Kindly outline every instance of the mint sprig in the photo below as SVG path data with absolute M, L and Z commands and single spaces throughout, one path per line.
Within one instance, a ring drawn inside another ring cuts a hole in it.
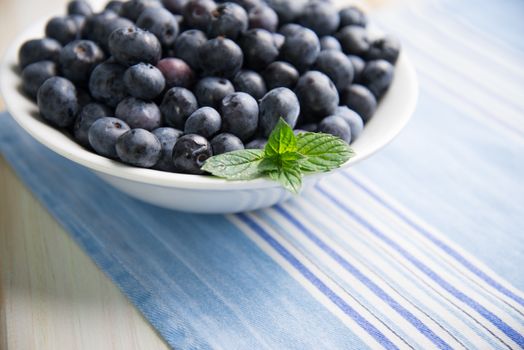
M 252 150 L 254 149 L 236 151 L 215 156 L 208 159 L 202 169 L 216 176 L 230 180 L 249 180 L 261 177 L 267 177 L 279 183 L 288 190 L 294 193 L 299 193 L 302 185 L 302 178 L 305 174 L 309 174 L 329 171 L 339 167 L 353 157 L 354 153 L 350 146 L 339 138 L 328 134 L 307 132 L 295 135 L 292 129 L 281 117 L 270 136 L 264 150 Z

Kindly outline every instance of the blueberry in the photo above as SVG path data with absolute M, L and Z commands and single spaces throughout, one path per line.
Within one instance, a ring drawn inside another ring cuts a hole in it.
M 365 28 L 358 26 L 354 25 L 350 25 L 343 28 L 338 32 L 336 36 L 340 43 L 345 53 L 348 54 L 361 56 L 367 53 L 370 47 L 370 40 L 367 32 Z
M 300 102 L 301 110 L 307 122 L 315 122 L 326 116 L 332 115 L 335 111 L 339 103 L 339 96 L 335 86 L 328 76 L 318 71 L 309 71 L 300 77 L 295 90 Z
M 374 94 L 377 99 L 381 98 L 389 88 L 393 79 L 394 71 L 394 67 L 392 64 L 385 60 L 380 59 L 367 62 L 367 63 L 361 77 L 361 83 L 365 86 Z
M 218 108 L 223 98 L 228 95 L 235 91 L 232 83 L 228 80 L 223 78 L 211 77 L 207 77 L 200 80 L 196 85 L 194 92 L 200 106 L 208 106 Z
M 340 99 L 341 105 L 345 105 L 359 114 L 366 123 L 370 118 L 371 118 L 375 111 L 377 106 L 377 102 L 375 97 L 369 89 L 364 86 L 357 84 L 353 84 L 341 90 Z
M 268 137 L 271 133 L 281 117 L 293 128 L 295 127 L 300 111 L 300 105 L 296 95 L 289 88 L 277 88 L 270 91 L 260 100 L 259 109 L 259 129 L 265 137 Z
M 258 28 L 267 30 L 271 32 L 276 32 L 278 25 L 278 16 L 274 10 L 268 6 L 264 5 L 252 8 L 248 13 L 249 29 Z
M 177 141 L 173 150 L 173 159 L 175 171 L 182 173 L 193 174 L 204 174 L 201 168 L 207 159 L 213 156 L 212 148 L 207 139 L 199 135 L 193 134 L 181 136 Z
M 161 146 L 161 157 L 156 164 L 154 168 L 160 170 L 174 172 L 173 154 L 173 150 L 175 145 L 179 138 L 183 135 L 182 131 L 173 128 L 167 127 L 155 129 L 152 133 L 159 139 Z
M 34 39 L 27 41 L 21 46 L 19 50 L 18 57 L 19 64 L 22 69 L 28 65 L 37 62 L 47 60 L 52 61 L 58 64 L 60 52 L 62 48 L 61 44 L 57 41 L 53 39 L 47 38 L 41 39 Z
M 77 95 L 78 101 L 80 107 L 83 107 L 88 104 L 94 101 L 93 97 L 90 94 L 87 90 L 80 86 L 78 86 L 76 87 L 77 91 Z
M 257 129 L 259 121 L 259 109 L 257 101 L 251 96 L 242 92 L 236 92 L 225 97 L 222 101 L 220 106 L 220 110 L 222 117 L 222 130 L 235 135 L 244 141 L 250 139 L 255 133 Z
M 279 33 L 272 33 L 273 35 L 273 40 L 275 44 L 275 45 L 279 51 L 282 47 L 285 41 L 285 36 Z
M 340 20 L 340 26 L 343 27 L 351 25 L 361 26 L 362 27 L 366 27 L 368 21 L 367 17 L 363 12 L 363 11 L 356 7 L 352 6 L 343 9 L 339 12 Z
M 242 33 L 248 29 L 248 17 L 246 11 L 238 4 L 230 2 L 225 2 L 227 3 L 219 4 L 211 13 L 211 20 L 208 27 L 208 35 L 212 38 L 219 36 L 227 37 L 234 40 Z
M 61 127 L 68 127 L 72 125 L 80 107 L 79 107 L 76 88 L 69 80 L 59 77 L 51 77 L 44 82 L 38 90 L 37 99 L 40 115 L 52 124 Z
M 280 52 L 282 60 L 286 61 L 292 64 L 300 71 L 306 70 L 315 62 L 320 51 L 320 43 L 316 34 L 312 30 L 302 27 L 288 34 L 284 34 L 286 38 Z
M 60 65 L 63 76 L 76 83 L 85 83 L 88 81 L 92 71 L 96 66 L 104 60 L 105 55 L 101 48 L 93 42 L 88 40 L 76 40 L 66 45 L 61 51 L 59 61 L 60 59 Z
M 328 2 L 318 0 L 309 3 L 304 9 L 299 19 L 299 23 L 311 29 L 319 36 L 329 35 L 333 33 L 338 29 L 340 22 L 339 14 L 335 6 Z
M 162 73 L 165 79 L 166 87 L 169 88 L 177 86 L 188 88 L 194 84 L 195 75 L 193 71 L 189 65 L 184 61 L 180 59 L 176 58 L 164 58 L 158 62 L 157 67 Z
M 276 60 L 279 54 L 279 51 L 275 44 L 273 34 L 264 29 L 250 29 L 240 38 L 239 43 L 244 55 L 244 63 L 246 67 L 255 70 L 262 70 L 268 65 Z
M 163 5 L 157 0 L 130 0 L 125 2 L 122 6 L 121 15 L 129 19 L 134 22 L 138 19 L 138 18 L 146 9 L 151 8 L 159 8 Z
M 124 74 L 124 82 L 128 92 L 131 96 L 145 100 L 153 100 L 164 90 L 165 84 L 165 79 L 160 70 L 150 64 L 140 63 L 139 64 L 129 67 Z
M 103 117 L 94 122 L 89 129 L 88 136 L 90 146 L 100 155 L 107 157 L 116 159 L 118 156 L 116 150 L 116 145 L 118 138 L 129 130 L 130 130 L 129 126 L 123 121 L 119 119 L 110 117 Z
M 340 117 L 344 119 L 349 126 L 351 131 L 351 142 L 353 142 L 359 137 L 363 130 L 364 124 L 362 119 L 359 114 L 345 106 L 339 106 L 335 112 L 335 115 Z
M 267 0 L 268 5 L 278 14 L 280 24 L 281 23 L 288 23 L 293 21 L 299 17 L 303 13 L 304 9 L 308 2 L 308 0 Z
M 163 8 L 146 8 L 141 14 L 137 20 L 136 24 L 137 26 L 154 34 L 165 48 L 173 45 L 179 30 L 178 23 L 174 16 L 167 10 Z
M 301 130 L 304 130 L 306 132 L 316 132 L 318 128 L 318 124 L 316 123 L 311 123 L 307 124 L 301 125 Z
M 268 90 L 271 90 L 278 87 L 284 87 L 292 89 L 294 88 L 299 78 L 299 73 L 290 63 L 279 61 L 277 61 L 270 64 L 262 73 L 267 86 Z
M 230 0 L 228 1 L 218 1 L 221 2 L 231 2 L 239 5 L 245 9 L 247 11 L 251 10 L 251 9 L 265 5 L 265 0 Z
M 245 149 L 264 149 L 266 145 L 268 140 L 267 139 L 259 138 L 260 139 L 255 139 L 245 145 Z
M 48 79 L 57 75 L 58 73 L 57 65 L 51 61 L 41 61 L 30 64 L 23 69 L 22 74 L 22 87 L 25 92 L 32 98 L 36 98 L 38 90 L 43 83 Z
M 166 123 L 171 126 L 179 129 L 183 129 L 186 121 L 189 116 L 198 109 L 198 104 L 195 96 L 191 91 L 181 87 L 174 87 L 167 91 L 160 106 L 161 113 Z
M 171 12 L 171 13 L 181 15 L 186 4 L 187 4 L 188 0 L 162 0 L 162 2 L 163 6 Z
M 105 11 L 87 18 L 83 33 L 83 37 L 94 41 L 107 51 L 109 50 L 108 43 L 110 34 L 117 29 L 122 28 L 126 28 L 134 26 L 133 22 L 125 18 L 119 17 L 112 11 Z
M 295 23 L 284 24 L 279 30 L 279 33 L 285 37 L 290 35 L 295 34 L 301 31 L 303 27 L 303 26 L 300 25 Z
M 398 40 L 392 37 L 381 37 L 383 38 L 376 39 L 372 41 L 369 49 L 365 56 L 369 60 L 374 60 L 381 59 L 385 60 L 394 65 L 399 57 L 400 49 L 400 44 Z
M 322 51 L 327 50 L 331 50 L 342 51 L 342 48 L 339 42 L 335 37 L 331 36 L 325 36 L 320 39 L 321 52 Z
M 120 15 L 121 15 L 123 10 L 122 10 L 124 2 L 125 1 L 115 0 L 111 0 L 106 4 L 105 9 L 113 11 L 115 14 Z
M 197 134 L 202 136 L 208 138 L 212 137 L 219 132 L 222 126 L 222 119 L 220 115 L 214 108 L 208 107 L 203 107 L 198 109 L 193 113 L 189 117 L 186 121 L 184 131 L 187 134 Z
M 234 76 L 241 68 L 243 64 L 243 54 L 241 48 L 236 43 L 229 39 L 221 37 L 209 40 L 199 48 L 199 60 L 201 68 L 207 76 L 219 76 L 228 78 Z
M 159 161 L 162 155 L 162 145 L 156 136 L 147 130 L 138 128 L 136 129 L 132 129 L 126 132 L 119 137 L 115 146 L 117 154 L 121 161 L 134 166 L 146 168 L 151 168 Z
M 236 91 L 244 92 L 252 96 L 257 100 L 263 97 L 267 92 L 266 85 L 261 75 L 254 71 L 248 70 L 242 70 L 237 74 L 233 80 L 233 84 Z
M 89 103 L 84 106 L 80 111 L 77 116 L 74 125 L 73 132 L 75 140 L 80 144 L 86 147 L 90 146 L 89 145 L 88 132 L 93 123 L 100 118 L 109 117 L 113 116 L 113 111 L 108 107 L 102 104 L 98 103 Z
M 334 50 L 327 50 L 320 53 L 313 68 L 327 75 L 339 90 L 340 89 L 348 85 L 353 81 L 354 73 L 353 65 L 349 59 L 343 52 Z
M 135 27 L 125 27 L 123 28 L 118 28 L 110 34 L 108 43 L 110 51 L 115 60 L 124 65 L 130 66 L 141 62 L 155 64 L 160 60 L 162 51 L 161 44 L 154 34 Z
M 206 36 L 202 31 L 193 29 L 192 30 L 188 30 L 180 34 L 176 39 L 174 45 L 174 56 L 183 60 L 188 64 L 194 69 L 199 69 L 198 53 L 201 46 L 205 44 L 208 40 Z
M 107 61 L 97 65 L 91 74 L 89 81 L 89 91 L 94 98 L 112 107 L 114 107 L 127 96 L 127 92 L 123 78 L 126 68 L 116 63 L 112 63 Z
M 67 9 L 67 13 L 70 15 L 79 15 L 87 17 L 93 14 L 93 11 L 90 5 L 87 1 L 83 0 L 73 0 L 68 3 Z
M 338 137 L 344 141 L 349 144 L 351 141 L 351 131 L 349 126 L 347 122 L 342 118 L 336 115 L 332 115 L 325 118 L 319 123 L 318 128 L 318 132 L 330 134 L 334 136 Z
M 221 133 L 213 138 L 210 143 L 212 147 L 213 153 L 215 155 L 222 154 L 244 149 L 244 145 L 240 139 L 236 136 L 232 134 L 228 133 Z
M 87 17 L 80 15 L 71 15 L 70 17 L 74 20 L 77 26 L 78 30 L 78 38 L 79 40 L 82 36 L 83 31 L 86 23 L 87 23 Z
M 365 67 L 366 62 L 360 57 L 355 55 L 347 55 L 350 60 L 353 66 L 354 70 L 354 81 L 356 82 L 360 81 L 361 75 Z
M 160 111 L 157 105 L 152 102 L 148 102 L 132 97 L 128 97 L 121 101 L 116 108 L 115 113 L 116 117 L 124 121 L 132 128 L 140 128 L 148 130 L 153 130 L 160 127 L 162 120 Z
M 183 10 L 184 21 L 188 27 L 201 30 L 206 32 L 212 16 L 211 13 L 215 10 L 216 6 L 215 2 L 211 0 L 189 0 L 185 6 Z
M 46 37 L 52 38 L 64 45 L 72 41 L 80 38 L 80 29 L 77 23 L 72 16 L 65 16 L 63 17 L 53 17 L 46 25 L 45 31 Z

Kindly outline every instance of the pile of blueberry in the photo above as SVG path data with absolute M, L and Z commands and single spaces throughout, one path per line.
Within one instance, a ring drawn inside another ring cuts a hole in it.
M 26 41 L 18 51 L 24 92 L 37 101 L 41 117 L 51 124 L 70 132 L 77 142 L 99 154 L 131 165 L 181 173 L 202 174 L 201 165 L 211 156 L 245 148 L 262 148 L 280 117 L 296 130 L 330 133 L 350 143 L 357 138 L 391 83 L 400 48 L 399 43 L 391 37 L 372 38 L 366 29 L 368 18 L 358 8 L 349 7 L 339 11 L 328 0 L 230 0 L 226 2 L 209 0 L 146 0 L 110 1 L 102 12 L 96 14 L 85 0 L 75 0 L 68 3 L 66 16 L 53 17 L 45 27 L 46 38 Z

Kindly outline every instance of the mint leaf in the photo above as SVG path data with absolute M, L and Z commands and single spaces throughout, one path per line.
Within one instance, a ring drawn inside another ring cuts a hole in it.
M 349 145 L 339 138 L 328 134 L 307 132 L 308 133 L 302 133 L 297 136 L 297 152 L 307 157 L 300 162 L 300 169 L 304 172 L 308 173 L 319 172 L 326 172 L 339 167 L 350 159 L 355 154 Z
M 264 160 L 264 150 L 257 150 L 251 149 L 249 150 L 240 150 L 215 156 L 208 159 L 203 165 L 202 170 L 206 171 L 218 177 L 234 180 L 250 180 L 262 176 L 263 174 L 259 168 L 259 164 Z
M 278 170 L 272 171 L 267 174 L 273 180 L 280 183 L 284 188 L 290 191 L 295 194 L 299 194 L 302 184 L 302 175 L 298 167 L 292 167 L 288 168 L 282 168 Z
M 277 124 L 272 132 L 269 137 L 265 149 L 265 156 L 270 157 L 280 155 L 289 152 L 296 152 L 296 147 L 297 141 L 292 129 L 285 121 L 283 118 L 280 118 Z

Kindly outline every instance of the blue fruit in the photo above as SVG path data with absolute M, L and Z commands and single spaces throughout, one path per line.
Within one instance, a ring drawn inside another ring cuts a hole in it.
M 156 169 L 165 171 L 174 172 L 173 154 L 173 150 L 175 145 L 179 138 L 183 135 L 182 131 L 172 128 L 168 127 L 164 127 L 153 130 L 153 134 L 159 139 L 161 146 L 161 156 L 159 160 L 154 167 Z
M 352 64 L 354 69 L 354 82 L 359 82 L 361 78 L 361 75 L 365 67 L 366 63 L 361 57 L 353 55 L 348 55 L 348 57 Z
M 178 22 L 171 12 L 163 8 L 146 8 L 141 14 L 136 21 L 136 25 L 141 28 L 154 34 L 160 42 L 162 46 L 169 47 L 173 45 L 178 34 L 179 30 Z
M 185 124 L 184 133 L 189 134 L 197 134 L 202 136 L 206 138 L 210 138 L 217 134 L 221 130 L 222 124 L 222 119 L 220 115 L 214 108 L 208 107 L 203 107 L 198 109 L 187 119 Z
M 244 55 L 244 63 L 246 67 L 255 70 L 262 70 L 268 65 L 276 60 L 279 54 L 279 51 L 274 41 L 273 34 L 264 29 L 251 29 L 243 34 L 239 41 L 239 43 Z
M 130 0 L 125 2 L 122 6 L 121 13 L 122 16 L 127 18 L 134 22 L 135 22 L 144 11 L 149 8 L 159 8 L 163 5 L 157 0 Z
M 127 90 L 123 79 L 126 68 L 116 63 L 112 63 L 107 61 L 96 66 L 91 75 L 89 81 L 89 90 L 91 94 L 95 99 L 108 105 L 114 107 L 127 96 Z
M 66 45 L 61 51 L 59 61 L 60 59 L 60 65 L 63 76 L 72 81 L 79 84 L 86 84 L 94 68 L 105 59 L 105 54 L 99 46 L 93 42 L 88 40 L 76 40 Z
M 342 48 L 339 42 L 335 37 L 331 36 L 325 36 L 320 39 L 320 41 L 321 51 L 330 50 L 342 51 Z
M 251 10 L 251 9 L 259 7 L 265 5 L 265 0 L 221 0 L 218 2 L 230 2 L 235 3 L 239 5 L 245 9 L 247 11 Z
M 283 35 L 285 37 L 290 35 L 295 34 L 301 31 L 303 27 L 303 26 L 300 25 L 295 23 L 290 23 L 284 25 L 279 28 L 279 34 Z
M 22 72 L 22 87 L 25 92 L 32 98 L 36 98 L 38 90 L 43 83 L 48 79 L 57 75 L 58 71 L 57 65 L 51 61 L 40 61 L 38 62 L 32 63 L 25 67 Z
M 245 145 L 245 149 L 264 149 L 266 145 L 268 140 L 263 138 L 258 138 L 260 139 L 255 139 L 247 144 Z
M 208 24 L 211 22 L 212 12 L 216 9 L 216 5 L 214 1 L 210 0 L 189 0 L 185 6 L 183 10 L 184 22 L 189 28 L 198 29 L 203 31 L 207 31 Z
M 397 39 L 392 37 L 386 36 L 372 41 L 369 49 L 365 57 L 369 60 L 376 60 L 381 59 L 385 60 L 394 65 L 399 57 L 400 49 L 400 43 Z
M 386 92 L 389 88 L 393 79 L 394 71 L 394 67 L 392 64 L 385 60 L 380 59 L 367 62 L 367 63 L 361 77 L 361 83 L 365 86 L 374 94 L 377 99 L 380 99 Z
M 245 141 L 251 138 L 255 133 L 257 129 L 259 121 L 259 109 L 257 101 L 251 96 L 246 93 L 240 92 L 236 92 L 225 97 L 221 103 L 220 110 L 222 117 L 222 131 L 233 134 Z
M 162 0 L 162 3 L 164 7 L 174 14 L 181 15 L 186 4 L 187 4 L 188 0 Z
M 313 68 L 327 75 L 339 90 L 340 89 L 352 83 L 354 76 L 354 69 L 352 64 L 348 57 L 343 52 L 334 50 L 327 50 L 320 53 Z
M 236 43 L 229 39 L 221 37 L 209 40 L 199 48 L 199 60 L 201 68 L 207 76 L 233 77 L 241 68 L 243 64 L 243 53 L 240 47 Z
M 139 129 L 132 129 L 126 132 L 119 137 L 115 146 L 117 154 L 121 161 L 128 164 L 139 167 L 150 168 L 157 164 L 162 155 L 162 145 L 156 136 L 147 130 L 137 128 Z
M 284 87 L 292 89 L 294 88 L 299 78 L 299 72 L 290 63 L 279 61 L 277 61 L 270 64 L 262 73 L 264 79 L 268 90 L 271 90 L 280 87 Z
M 87 1 L 83 0 L 73 0 L 68 3 L 67 8 L 67 13 L 70 15 L 78 15 L 87 17 L 93 14 L 93 11 L 90 5 Z
M 159 96 L 164 89 L 165 85 L 165 80 L 161 71 L 154 66 L 145 63 L 141 63 L 136 65 L 129 67 L 124 74 L 124 82 L 128 92 L 131 96 L 145 100 L 152 100 Z
M 349 144 L 351 141 L 351 131 L 349 126 L 344 119 L 336 115 L 332 115 L 322 119 L 318 126 L 318 132 L 330 134 L 334 136 L 338 137 L 344 141 Z
M 102 118 L 106 117 L 110 117 L 113 115 L 113 111 L 108 107 L 102 104 L 98 103 L 90 103 L 85 105 L 77 116 L 74 125 L 73 132 L 75 140 L 83 146 L 88 147 L 89 143 L 88 133 L 90 128 L 95 121 Z
M 188 64 L 194 69 L 199 69 L 200 67 L 198 57 L 198 53 L 201 46 L 207 42 L 207 38 L 203 31 L 192 29 L 181 33 L 176 39 L 174 45 L 174 56 L 183 60 Z
M 350 127 L 351 133 L 351 142 L 353 142 L 359 137 L 362 132 L 364 127 L 364 123 L 362 119 L 359 114 L 345 106 L 339 106 L 335 112 L 335 116 L 336 115 L 342 118 L 346 121 Z
M 192 87 L 194 83 L 195 78 L 195 74 L 191 67 L 184 61 L 180 59 L 176 58 L 165 58 L 160 60 L 157 64 L 157 68 L 161 71 L 165 79 L 165 83 L 167 88 L 175 87 L 176 86 L 188 88 Z
M 304 130 L 306 132 L 316 132 L 318 128 L 318 124 L 316 123 L 311 123 L 307 124 L 304 124 L 300 126 L 302 130 Z
M 268 6 L 263 5 L 252 8 L 248 13 L 249 29 L 258 28 L 267 30 L 271 32 L 275 32 L 278 27 L 278 16 L 275 11 Z
M 287 88 L 277 88 L 270 91 L 260 100 L 259 109 L 259 131 L 267 138 L 271 133 L 281 117 L 293 128 L 295 127 L 300 111 L 300 104 L 294 92 Z
M 18 63 L 22 69 L 31 64 L 36 62 L 43 61 L 50 61 L 58 63 L 58 58 L 60 55 L 60 50 L 62 50 L 62 46 L 57 40 L 46 38 L 41 39 L 35 39 L 29 40 L 23 43 L 18 52 Z
M 54 17 L 47 22 L 45 30 L 46 37 L 55 39 L 63 45 L 80 38 L 81 32 L 77 22 L 72 16 L 61 16 L 57 17 Z
M 305 118 L 305 122 L 315 122 L 320 120 L 320 119 L 333 114 L 339 104 L 339 95 L 335 86 L 328 76 L 318 71 L 309 71 L 300 77 L 295 90 L 300 102 L 301 111 Z
M 280 24 L 283 24 L 291 22 L 295 20 L 303 13 L 304 9 L 308 2 L 308 0 L 267 0 L 268 5 L 278 14 Z
M 244 149 L 244 145 L 240 139 L 236 136 L 232 134 L 226 133 L 221 133 L 213 138 L 210 143 L 212 147 L 213 153 L 215 155 L 217 155 Z
M 112 11 L 107 10 L 87 18 L 83 30 L 83 37 L 90 40 L 94 41 L 106 51 L 109 51 L 108 44 L 110 34 L 117 29 L 122 28 L 126 28 L 134 26 L 134 23 L 127 19 L 122 17 L 118 17 L 118 15 Z
M 215 108 L 219 108 L 220 103 L 224 97 L 235 92 L 234 87 L 232 83 L 228 80 L 223 78 L 211 77 L 207 77 L 200 80 L 195 86 L 194 93 L 197 99 L 200 106 L 207 106 Z
M 204 174 L 201 168 L 207 159 L 213 156 L 212 148 L 207 139 L 199 135 L 193 134 L 181 136 L 177 141 L 173 150 L 173 160 L 176 173 L 177 172 L 191 174 Z
M 124 65 L 130 66 L 141 62 L 148 63 L 155 65 L 161 57 L 162 49 L 159 41 L 154 34 L 148 32 L 136 27 L 126 27 L 124 28 L 118 28 L 110 34 L 108 43 L 110 52 L 115 60 Z
M 164 119 L 167 124 L 178 129 L 183 129 L 186 121 L 189 116 L 198 109 L 198 104 L 195 96 L 191 91 L 180 87 L 174 87 L 167 91 L 160 106 L 161 113 Z
M 292 64 L 300 71 L 306 70 L 315 62 L 320 51 L 320 42 L 314 31 L 304 27 L 294 27 L 294 29 L 287 34 L 284 31 L 285 41 L 280 51 L 280 55 L 281 59 Z
M 264 80 L 261 75 L 254 71 L 248 70 L 242 70 L 237 74 L 233 80 L 233 84 L 236 91 L 243 92 L 247 93 L 253 97 L 257 100 L 263 97 L 267 93 L 267 89 Z
M 367 30 L 361 26 L 351 25 L 342 28 L 337 34 L 336 36 L 340 43 L 345 53 L 348 54 L 361 56 L 365 54 L 369 51 L 370 45 L 370 41 Z
M 215 10 L 211 12 L 211 20 L 208 26 L 208 34 L 211 39 L 219 36 L 227 37 L 234 40 L 242 33 L 246 31 L 248 27 L 248 17 L 245 9 L 236 3 L 226 2 L 217 6 Z
M 363 11 L 356 7 L 352 6 L 343 9 L 339 12 L 340 20 L 340 27 L 346 27 L 344 26 L 354 25 L 364 27 L 366 27 L 368 21 L 367 17 L 363 12 Z
M 162 120 L 160 111 L 157 105 L 153 102 L 148 102 L 132 97 L 128 97 L 121 101 L 118 105 L 115 111 L 116 117 L 124 121 L 132 128 L 142 128 L 150 131 L 160 127 Z
M 273 38 L 275 45 L 279 51 L 281 49 L 285 41 L 285 36 L 279 33 L 271 33 L 273 34 Z
M 338 29 L 340 22 L 339 14 L 335 6 L 329 2 L 315 0 L 317 1 L 310 2 L 304 9 L 299 18 L 299 23 L 306 27 L 310 28 L 312 30 L 319 36 L 329 35 L 333 33 Z
M 89 129 L 88 134 L 89 144 L 97 154 L 107 157 L 115 159 L 118 157 L 116 150 L 116 144 L 120 136 L 122 135 L 130 129 L 126 123 L 120 119 L 108 117 L 103 117 L 94 122 Z
M 359 114 L 366 123 L 369 120 L 375 112 L 377 105 L 377 101 L 375 97 L 371 91 L 364 86 L 357 84 L 353 84 L 341 90 L 340 100 L 341 105 L 345 105 Z
M 120 15 L 121 15 L 123 10 L 122 10 L 124 2 L 125 1 L 116 0 L 112 0 L 108 2 L 105 7 L 105 10 L 109 10 L 114 12 L 115 14 Z
M 80 107 L 78 101 L 76 88 L 69 80 L 59 77 L 51 77 L 44 82 L 38 90 L 37 99 L 40 115 L 52 124 L 63 128 L 71 126 L 74 122 L 77 113 Z

